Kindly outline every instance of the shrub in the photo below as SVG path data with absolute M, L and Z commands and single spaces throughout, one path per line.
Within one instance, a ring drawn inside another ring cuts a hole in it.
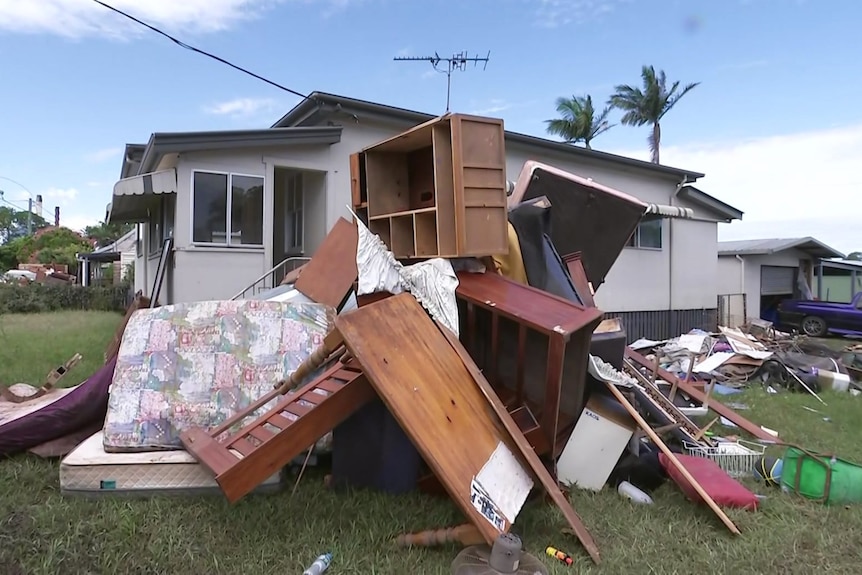
M 96 287 L 92 286 L 35 284 L 24 286 L 10 284 L 0 284 L 0 313 L 35 313 L 62 310 L 86 310 L 123 312 L 128 305 L 131 295 L 129 286 Z

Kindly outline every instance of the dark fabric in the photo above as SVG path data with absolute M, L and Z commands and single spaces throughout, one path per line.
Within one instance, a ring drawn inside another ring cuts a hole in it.
M 540 288 L 546 283 L 547 272 L 544 249 L 544 235 L 550 235 L 550 209 L 528 204 L 520 204 L 509 211 L 508 218 L 516 232 L 520 246 L 522 258 L 529 285 Z
M 116 355 L 113 358 L 73 391 L 53 403 L 23 417 L 0 426 L 0 455 L 6 456 L 25 451 L 39 445 L 68 435 L 99 420 L 104 421 L 107 409 L 109 387 L 112 381 L 116 360 Z

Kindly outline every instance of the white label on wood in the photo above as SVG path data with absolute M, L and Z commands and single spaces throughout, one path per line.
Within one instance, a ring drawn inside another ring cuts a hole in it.
M 471 487 L 470 500 L 475 509 L 499 531 L 504 532 L 506 528 L 506 520 L 499 511 L 494 503 L 483 490 L 474 477 L 471 483 Z
M 497 447 L 475 478 L 482 489 L 510 523 L 514 522 L 533 486 L 533 481 L 516 457 L 503 442 L 499 442 Z

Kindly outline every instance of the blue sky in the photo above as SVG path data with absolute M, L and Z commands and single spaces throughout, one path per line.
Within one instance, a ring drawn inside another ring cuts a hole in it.
M 862 157 L 862 109 L 856 104 L 861 86 L 858 40 L 862 3 L 852 0 L 477 0 L 457 2 L 438 0 L 183 0 L 113 0 L 114 5 L 205 49 L 301 92 L 320 90 L 433 113 L 445 111 L 446 78 L 423 62 L 392 62 L 393 56 L 492 52 L 489 66 L 453 74 L 452 110 L 503 117 L 508 129 L 542 136 L 557 96 L 588 93 L 603 102 L 617 83 L 638 83 L 642 63 L 665 69 L 671 80 L 702 81 L 663 121 L 662 162 L 706 173 L 700 188 L 745 211 L 745 221 L 722 227 L 721 239 L 814 236 L 845 252 L 862 248 L 862 236 L 853 225 L 862 179 L 855 167 Z M 60 205 L 64 223 L 76 228 L 101 219 L 120 168 L 123 144 L 146 141 L 151 132 L 267 127 L 299 99 L 204 57 L 181 48 L 87 0 L 0 0 L 0 187 L 13 202 L 26 201 L 27 192 L 6 177 L 45 197 L 46 212 Z M 595 148 L 645 159 L 647 129 L 617 126 L 593 142 Z

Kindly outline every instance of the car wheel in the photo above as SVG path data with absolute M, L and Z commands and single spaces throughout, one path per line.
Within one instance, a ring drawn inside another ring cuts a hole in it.
M 807 316 L 802 320 L 801 325 L 802 331 L 807 335 L 811 337 L 821 337 L 826 335 L 827 329 L 826 323 L 822 318 L 814 316 Z

